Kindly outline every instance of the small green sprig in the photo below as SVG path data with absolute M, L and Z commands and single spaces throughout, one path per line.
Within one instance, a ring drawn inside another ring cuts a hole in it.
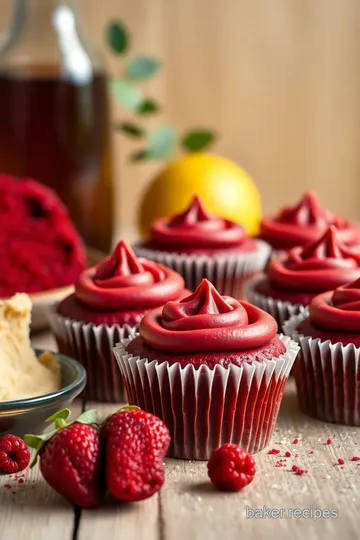
M 169 160 L 173 158 L 176 150 L 180 149 L 185 152 L 193 152 L 202 151 L 208 148 L 215 138 L 215 133 L 209 129 L 193 129 L 181 135 L 172 125 L 159 126 L 151 130 L 148 125 L 148 119 L 162 110 L 161 104 L 152 97 L 144 96 L 139 84 L 155 75 L 161 67 L 161 61 L 151 56 L 142 55 L 130 56 L 130 39 L 129 32 L 121 21 L 111 21 L 107 27 L 106 36 L 107 43 L 113 53 L 124 59 L 120 75 L 111 80 L 111 91 L 118 103 L 134 114 L 135 120 L 116 123 L 114 128 L 119 130 L 131 138 L 144 141 L 143 147 L 136 151 L 130 156 L 132 161 L 155 160 Z

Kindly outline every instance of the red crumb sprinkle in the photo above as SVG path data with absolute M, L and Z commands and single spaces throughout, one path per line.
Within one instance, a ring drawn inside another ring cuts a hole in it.
M 290 451 L 286 451 L 285 453 L 285 457 L 289 458 L 290 456 L 291 458 L 291 452 Z
M 9 489 L 11 489 L 11 485 L 9 484 L 4 484 L 4 488 Z
M 344 465 L 345 461 L 343 458 L 338 458 L 338 464 L 343 465 Z
M 293 441 L 293 444 L 298 444 L 299 443 L 299 439 L 297 438 L 296 437 Z
M 292 467 L 292 471 L 296 473 L 298 475 L 303 475 L 308 473 L 308 470 L 302 468 L 296 465 L 293 465 Z
M 21 484 L 25 483 L 24 482 L 24 480 L 25 479 L 22 478 L 18 479 L 18 483 Z
M 332 444 L 332 439 L 328 438 L 326 442 L 327 446 L 328 445 Z
M 360 461 L 360 457 L 358 456 L 353 456 L 352 459 L 352 461 Z
M 283 460 L 279 460 L 275 462 L 275 467 L 279 467 L 277 468 L 283 467 L 287 467 L 287 466 L 286 462 L 285 464 Z
M 314 450 L 310 450 L 309 453 L 310 454 L 314 454 Z
M 270 449 L 268 453 L 268 454 L 272 455 L 276 455 L 280 453 L 280 450 L 278 449 L 272 448 L 274 449 Z

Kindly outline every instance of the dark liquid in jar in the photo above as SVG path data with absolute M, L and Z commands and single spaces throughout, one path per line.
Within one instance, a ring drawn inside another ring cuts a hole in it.
M 54 189 L 67 206 L 74 223 L 88 246 L 105 251 L 110 250 L 113 222 L 113 199 L 112 168 L 107 81 L 105 74 L 95 74 L 86 84 L 78 84 L 71 81 L 52 76 L 32 77 L 4 74 L 0 73 L 0 173 L 8 173 L 20 177 L 30 177 Z

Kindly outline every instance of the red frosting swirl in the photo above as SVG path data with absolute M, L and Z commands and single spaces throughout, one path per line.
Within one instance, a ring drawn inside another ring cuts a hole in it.
M 208 249 L 229 248 L 236 247 L 242 244 L 248 237 L 244 229 L 238 224 L 229 220 L 223 219 L 207 211 L 199 197 L 195 196 L 189 207 L 182 213 L 171 218 L 164 218 L 156 220 L 152 226 L 151 235 L 151 241 L 171 249 L 194 248 Z
M 356 332 L 360 334 L 360 278 L 355 281 L 339 287 L 334 291 L 330 291 L 322 294 L 314 298 L 309 307 L 310 312 L 310 316 L 312 323 L 325 329 L 338 332 L 342 331 L 351 332 Z
M 260 236 L 267 241 L 277 249 L 287 249 L 297 246 L 304 245 L 316 238 L 330 225 L 335 225 L 339 230 L 341 239 L 348 244 L 360 242 L 360 231 L 355 225 L 341 217 L 322 207 L 319 202 L 314 192 L 307 192 L 296 206 L 292 207 L 284 207 L 277 216 L 264 218 L 261 223 L 261 231 Z
M 272 260 L 268 267 L 268 278 L 271 284 L 277 288 L 295 291 L 324 291 L 333 289 L 360 276 L 360 254 L 352 250 L 339 240 L 339 233 L 334 226 L 330 226 L 320 239 L 304 247 L 294 248 L 286 254 Z
M 175 272 L 158 264 L 142 258 L 137 258 L 132 250 L 124 241 L 119 241 L 112 255 L 97 266 L 86 270 L 80 276 L 75 287 L 76 298 L 88 306 L 99 310 L 112 311 L 131 309 L 149 309 L 161 305 L 167 300 L 178 299 L 184 288 L 184 282 L 181 276 Z
M 240 302 L 230 297 L 222 297 L 210 282 L 204 279 L 194 293 L 188 297 L 178 302 L 169 302 L 162 308 L 149 312 L 140 323 L 140 334 L 146 344 L 157 350 L 180 353 L 193 352 L 240 351 L 260 347 L 271 341 L 277 333 L 277 326 L 274 318 L 260 309 L 246 302 Z

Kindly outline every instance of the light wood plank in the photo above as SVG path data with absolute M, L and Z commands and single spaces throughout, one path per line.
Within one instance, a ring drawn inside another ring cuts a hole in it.
M 298 411 L 292 381 L 288 386 L 271 447 L 281 449 L 280 456 L 273 456 L 264 451 L 256 455 L 257 475 L 252 484 L 239 493 L 229 494 L 216 492 L 212 487 L 207 476 L 206 463 L 175 460 L 167 460 L 167 482 L 160 495 L 164 524 L 164 538 L 171 540 L 181 540 L 185 538 L 200 540 L 237 539 L 243 537 L 255 540 L 265 540 L 274 536 L 279 540 L 291 538 L 302 540 L 307 537 L 316 540 L 335 540 L 341 535 L 345 540 L 358 538 L 357 530 L 359 525 L 358 506 L 360 469 L 355 462 L 349 461 L 353 455 L 360 452 L 354 443 L 360 440 L 360 429 L 333 426 L 309 419 Z M 246 506 L 255 509 L 264 507 L 270 508 L 329 508 L 338 509 L 339 519 L 322 519 L 315 522 L 310 519 L 245 519 Z M 288 459 L 288 468 L 277 468 L 273 465 L 287 450 L 300 454 L 298 458 Z M 292 462 L 309 469 L 308 475 L 298 476 L 290 471 Z M 343 470 L 335 464 L 339 456 L 347 460 Z M 301 442 L 297 445 L 292 444 L 293 439 L 300 434 Z M 332 445 L 327 445 L 326 440 L 330 437 L 334 440 Z M 309 454 L 310 450 L 314 450 L 314 455 Z
M 108 500 L 101 508 L 89 511 L 82 511 L 78 534 L 78 540 L 97 540 L 100 538 L 106 538 L 106 540 L 117 540 L 121 537 L 127 540 L 157 540 L 159 537 L 159 499 L 157 494 L 148 500 L 132 504 L 122 504 L 115 501 Z M 121 406 L 118 404 L 101 404 L 89 402 L 86 406 L 87 409 L 92 408 L 97 408 L 99 412 L 99 417 L 104 418 L 110 413 L 115 411 Z
M 28 469 L 23 473 L 24 477 L 16 479 L 20 475 L 0 476 L 0 540 L 24 539 L 33 540 L 72 540 L 75 521 L 74 507 L 56 492 L 44 481 L 38 465 L 32 469 Z M 74 419 L 81 412 L 81 401 L 76 401 L 71 408 Z

